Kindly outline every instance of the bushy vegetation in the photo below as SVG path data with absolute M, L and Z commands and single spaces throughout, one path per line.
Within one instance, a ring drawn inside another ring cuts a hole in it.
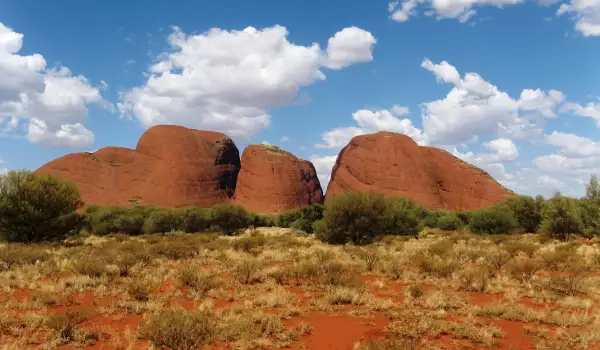
M 501 234 L 508 233 L 517 228 L 518 223 L 510 211 L 492 208 L 484 210 L 481 210 L 473 213 L 471 217 L 470 228 L 473 233 L 488 234 Z
M 346 243 L 365 244 L 372 242 L 376 237 L 383 234 L 404 235 L 413 235 L 419 232 L 419 214 L 425 212 L 418 205 L 405 198 L 391 198 L 387 199 L 382 195 L 374 193 L 364 193 L 348 191 L 330 200 L 326 205 L 323 219 L 315 224 L 315 230 L 318 237 L 324 241 L 333 244 L 342 244 Z
M 49 175 L 35 175 L 28 171 L 9 171 L 8 173 L 0 177 L 0 237 L 7 241 L 14 242 L 37 242 L 61 239 L 78 230 L 81 222 L 80 217 L 75 211 L 82 205 L 79 190 L 71 183 Z
M 580 209 L 577 204 L 577 200 L 564 196 L 557 192 L 550 200 L 548 200 L 544 208 L 543 220 L 541 226 L 541 231 L 553 237 L 565 240 L 568 239 L 569 235 L 582 233 L 584 230 L 583 224 L 580 215 Z
M 404 197 L 387 197 L 374 193 L 347 192 L 330 199 L 326 205 L 315 204 L 276 215 L 251 213 L 242 206 L 234 204 L 220 204 L 210 208 L 191 207 L 172 209 L 153 206 L 136 205 L 131 208 L 106 207 L 94 205 L 86 207 L 81 213 L 76 212 L 83 204 L 77 189 L 73 184 L 48 175 L 38 175 L 25 171 L 11 171 L 0 178 L 0 237 L 7 241 L 29 243 L 60 239 L 83 230 L 93 235 L 106 235 L 114 233 L 133 235 L 160 233 L 182 233 L 219 232 L 230 235 L 248 228 L 269 226 L 290 227 L 308 233 L 315 233 L 318 238 L 332 244 L 367 244 L 384 235 L 415 236 L 425 228 L 453 231 L 465 229 L 477 234 L 538 233 L 566 241 L 572 235 L 591 237 L 600 235 L 600 184 L 594 175 L 586 187 L 586 196 L 579 199 L 557 194 L 546 201 L 543 197 L 513 196 L 484 210 L 470 211 L 429 210 Z

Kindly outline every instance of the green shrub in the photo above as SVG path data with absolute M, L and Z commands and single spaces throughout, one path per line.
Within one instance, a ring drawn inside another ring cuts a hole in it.
M 115 222 L 118 230 L 114 232 L 132 235 L 138 235 L 142 234 L 144 230 L 145 218 L 141 213 L 129 213 L 125 212 L 116 218 Z
M 419 216 L 422 211 L 420 206 L 417 205 L 406 197 L 393 197 L 385 200 L 386 209 L 384 214 L 385 218 L 385 224 L 384 233 L 395 235 L 416 235 L 420 230 L 420 221 Z
M 149 234 L 154 233 L 165 233 L 178 230 L 181 230 L 184 224 L 183 216 L 178 212 L 174 210 L 166 209 L 158 210 L 152 212 L 147 219 L 144 224 L 144 232 Z
M 301 218 L 301 211 L 297 209 L 293 209 L 282 213 L 277 217 L 276 222 L 277 226 L 287 228 L 291 227 L 293 223 L 297 220 Z
M 251 218 L 252 226 L 257 227 L 271 227 L 276 226 L 276 217 L 268 215 L 262 214 L 256 214 L 250 213 Z
M 564 196 L 557 192 L 552 198 L 547 201 L 543 211 L 543 218 L 541 226 L 541 231 L 552 237 L 567 240 L 570 234 L 579 234 L 583 232 L 583 223 L 580 216 L 580 211 L 577 204 L 577 200 Z
M 385 217 L 388 207 L 382 194 L 368 193 L 364 194 L 359 192 L 348 191 L 329 200 L 325 206 L 325 213 L 323 219 L 315 224 L 315 230 L 317 237 L 326 242 L 333 244 L 342 244 L 350 242 L 356 244 L 367 244 L 373 241 L 377 234 L 381 234 L 386 227 L 387 221 Z
M 583 232 L 586 236 L 591 237 L 600 235 L 600 200 L 596 200 L 584 198 L 578 201 L 578 206 L 583 228 Z
M 539 196 L 535 199 L 528 196 L 520 196 L 516 197 L 512 197 L 493 206 L 499 210 L 511 211 L 519 226 L 525 230 L 525 232 L 537 232 L 542 218 L 542 212 L 544 201 L 543 197 Z
M 210 226 L 211 213 L 209 209 L 207 209 L 196 207 L 187 207 L 182 209 L 179 209 L 178 214 L 181 217 L 182 223 L 181 227 L 185 232 L 192 233 L 200 232 L 208 230 Z
M 251 223 L 252 218 L 248 211 L 243 206 L 227 204 L 219 204 L 212 207 L 211 224 L 211 228 L 218 231 L 221 231 L 226 234 L 231 234 L 248 227 Z
M 217 324 L 214 316 L 204 311 L 187 311 L 175 308 L 173 309 L 160 309 L 149 315 L 141 322 L 139 332 L 141 336 L 147 339 L 153 344 L 155 348 L 162 349 L 188 350 L 201 348 L 214 342 L 217 336 Z
M 493 208 L 473 212 L 471 216 L 470 228 L 473 233 L 486 234 L 498 234 L 509 233 L 518 226 L 517 222 L 510 211 L 500 210 Z
M 83 204 L 78 190 L 75 185 L 67 181 L 62 180 L 50 175 L 36 175 L 28 171 L 9 171 L 6 175 L 0 176 L 0 238 L 12 242 L 37 242 L 61 239 L 71 234 L 77 233 L 81 227 L 82 219 L 75 211 Z
M 322 219 L 324 214 L 324 206 L 320 204 L 314 204 L 307 207 L 300 209 L 300 217 L 292 225 L 292 227 L 305 232 L 310 233 L 314 233 L 314 223 Z
M 463 221 L 456 215 L 452 214 L 448 214 L 438 218 L 436 223 L 436 227 L 441 229 L 444 230 L 452 231 L 456 230 L 462 226 L 463 225 Z

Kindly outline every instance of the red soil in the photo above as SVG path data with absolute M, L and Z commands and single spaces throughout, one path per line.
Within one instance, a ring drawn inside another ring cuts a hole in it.
M 302 345 L 296 344 L 292 345 L 292 349 L 328 349 L 347 350 L 352 349 L 355 343 L 368 341 L 383 337 L 385 335 L 384 330 L 389 321 L 379 312 L 373 319 L 359 317 L 335 315 L 331 315 L 322 313 L 311 313 L 303 317 L 286 320 L 285 324 L 290 327 L 294 327 L 303 323 L 310 324 L 313 328 L 313 332 L 300 340 Z

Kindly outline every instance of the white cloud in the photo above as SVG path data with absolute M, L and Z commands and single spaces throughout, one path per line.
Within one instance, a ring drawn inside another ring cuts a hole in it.
M 548 175 L 543 175 L 538 178 L 538 183 L 544 186 L 547 186 L 552 187 L 557 189 L 565 186 L 565 183 Z
M 271 143 L 265 140 L 264 139 L 261 143 L 261 144 L 271 146 L 269 145 L 273 145 Z
M 390 110 L 391 113 L 396 116 L 402 116 L 410 113 L 410 111 L 408 107 L 401 106 L 397 105 L 394 105 Z
M 435 16 L 437 20 L 446 19 L 455 19 L 462 23 L 466 23 L 477 14 L 476 7 L 490 6 L 501 8 L 511 5 L 515 5 L 525 3 L 525 0 L 405 0 L 401 3 L 398 1 L 388 3 L 388 10 L 391 19 L 397 22 L 405 22 L 419 13 L 415 9 L 420 6 L 427 8 L 423 13 L 427 16 Z M 556 11 L 557 16 L 561 16 L 565 14 L 571 14 L 575 22 L 575 29 L 585 36 L 600 36 L 600 1 L 596 0 L 570 0 L 566 3 L 562 3 Z M 538 4 L 542 6 L 549 6 L 561 0 L 537 0 Z
M 280 139 L 281 142 L 286 142 L 290 140 L 290 139 L 289 137 L 284 135 L 284 137 L 283 135 Z
M 451 152 L 453 155 L 469 163 L 480 167 L 488 172 L 493 177 L 503 185 L 510 188 L 515 187 L 515 176 L 507 171 L 503 163 L 513 162 L 516 161 L 519 156 L 518 148 L 516 146 L 510 139 L 499 138 L 483 144 L 483 147 L 493 152 L 489 153 L 480 153 L 476 154 L 472 152 L 463 153 L 454 148 Z
M 323 52 L 317 43 L 307 46 L 296 45 L 288 41 L 286 28 L 278 25 L 260 30 L 250 27 L 240 31 L 228 31 L 215 28 L 199 35 L 188 35 L 176 27 L 168 39 L 173 51 L 159 55 L 156 63 L 150 67 L 148 79 L 143 86 L 137 87 L 125 93 L 118 107 L 123 115 L 133 114 L 146 128 L 158 124 L 176 124 L 194 128 L 222 131 L 236 137 L 248 139 L 271 124 L 268 110 L 293 102 L 302 87 L 325 79 L 321 67 L 340 68 L 355 63 L 372 59 L 371 52 L 374 41 L 369 33 L 354 27 L 344 29 L 331 38 L 327 52 Z
M 522 111 L 536 111 L 546 118 L 555 118 L 556 116 L 554 109 L 566 99 L 562 92 L 555 90 L 551 90 L 547 93 L 546 93 L 540 89 L 530 90 L 532 89 L 524 89 L 521 94 L 519 101 L 519 106 Z
M 86 148 L 93 144 L 94 138 L 94 134 L 80 123 L 72 124 L 65 124 L 61 125 L 59 130 L 55 131 L 49 129 L 46 123 L 42 120 L 34 118 L 29 123 L 27 129 L 27 139 L 33 143 L 38 143 L 46 146 L 55 147 Z
M 600 1 L 596 0 L 571 0 L 570 2 L 561 4 L 557 11 L 557 15 L 560 16 L 567 13 L 572 13 L 576 22 L 574 28 L 585 36 L 600 36 Z
M 323 143 L 316 146 L 319 148 L 339 148 L 344 146 L 349 142 L 352 137 L 369 133 L 380 131 L 388 131 L 405 134 L 411 137 L 417 142 L 423 142 L 423 136 L 420 129 L 414 127 L 409 118 L 402 119 L 396 118 L 390 110 L 377 110 L 375 111 L 362 109 L 353 113 L 353 118 L 357 123 L 359 127 L 348 127 L 336 128 L 322 134 Z
M 324 156 L 314 155 L 311 157 L 311 161 L 315 167 L 321 185 L 324 191 L 325 191 L 330 180 L 331 174 L 332 169 L 337 159 L 337 155 Z
M 333 69 L 340 69 L 356 63 L 373 61 L 372 53 L 376 40 L 371 33 L 362 29 L 355 27 L 349 27 L 342 30 L 329 39 L 325 59 L 324 66 Z
M 600 143 L 587 138 L 572 134 L 554 131 L 550 134 L 544 136 L 548 143 L 559 148 L 559 153 L 572 157 L 581 157 L 600 156 Z
M 544 118 L 551 118 L 555 117 L 554 111 L 564 99 L 564 95 L 559 91 L 551 90 L 547 93 L 540 90 L 523 90 L 519 99 L 513 99 L 507 93 L 503 92 L 476 73 L 466 73 L 462 79 L 457 69 L 446 61 L 436 64 L 425 58 L 421 66 L 434 74 L 439 82 L 448 83 L 454 86 L 444 99 L 423 103 L 422 108 L 423 123 L 425 138 L 430 144 L 453 145 L 466 142 L 476 136 L 487 135 L 518 139 L 538 137 L 542 135 Z
M 596 122 L 598 127 L 600 127 L 600 103 L 589 103 L 585 106 L 576 103 L 568 102 L 563 106 L 562 110 L 565 112 L 569 112 L 575 115 L 582 117 L 588 117 L 594 119 Z
M 456 19 L 461 23 L 467 23 L 476 13 L 474 7 L 483 6 L 493 6 L 501 8 L 507 5 L 520 4 L 523 0 L 404 0 L 400 6 L 398 2 L 393 2 L 388 5 L 388 10 L 391 14 L 392 20 L 399 22 L 405 22 L 412 16 L 416 15 L 415 8 L 420 5 L 427 7 L 425 14 L 429 16 L 435 16 L 438 20 L 443 19 Z
M 551 195 L 553 191 L 561 189 L 567 194 L 577 196 L 583 195 L 584 189 L 584 184 L 588 182 L 591 174 L 600 174 L 600 142 L 573 134 L 569 134 L 555 131 L 545 136 L 546 143 L 558 147 L 557 152 L 535 157 L 532 162 L 534 167 L 521 170 L 520 185 L 524 191 L 545 191 L 545 195 Z
M 388 11 L 391 13 L 391 17 L 393 21 L 400 22 L 404 22 L 408 21 L 409 17 L 414 15 L 414 10 L 423 0 L 407 0 L 402 3 L 399 9 L 398 7 L 399 1 L 389 3 L 388 7 Z
M 88 105 L 95 104 L 109 109 L 113 106 L 103 99 L 99 89 L 92 86 L 86 78 L 80 75 L 76 76 L 66 67 L 54 68 L 47 68 L 45 59 L 39 54 L 24 56 L 19 54 L 23 44 L 24 35 L 16 32 L 0 23 L 0 81 L 0 117 L 10 121 L 14 127 L 21 120 L 25 120 L 28 131 L 28 139 L 32 142 L 41 142 L 47 145 L 59 147 L 79 147 L 81 141 L 73 142 L 74 131 L 80 131 L 88 114 Z M 88 139 L 90 131 L 84 128 Z M 43 141 L 53 139 L 52 143 Z

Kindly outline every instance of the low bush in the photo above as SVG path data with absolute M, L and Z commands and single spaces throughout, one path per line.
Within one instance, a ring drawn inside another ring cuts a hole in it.
M 18 267 L 29 264 L 34 264 L 38 261 L 44 261 L 49 258 L 50 254 L 44 248 L 37 245 L 13 244 L 12 245 L 0 248 L 0 269 L 9 269 L 13 267 Z
M 217 324 L 214 316 L 204 311 L 186 311 L 182 309 L 166 309 L 151 314 L 143 320 L 140 326 L 139 332 L 141 336 L 149 340 L 156 348 L 161 349 L 187 350 L 198 349 L 215 341 L 217 336 Z
M 297 209 L 292 209 L 294 210 L 289 210 L 278 215 L 275 222 L 278 227 L 288 228 L 292 226 L 293 223 L 297 220 L 301 218 L 301 211 Z
M 471 213 L 470 228 L 473 233 L 482 234 L 501 234 L 508 233 L 517 228 L 518 224 L 510 211 L 501 210 L 493 208 L 482 210 Z
M 314 223 L 322 219 L 324 215 L 324 206 L 319 204 L 314 204 L 307 207 L 300 209 L 300 217 L 290 226 L 292 227 L 305 232 L 310 233 L 314 233 Z
M 456 215 L 452 214 L 448 214 L 438 218 L 436 222 L 436 227 L 445 230 L 451 231 L 456 230 L 462 226 L 463 225 L 463 221 Z
M 154 284 L 150 281 L 146 280 L 141 280 L 135 279 L 130 282 L 127 286 L 127 294 L 135 300 L 140 302 L 144 302 L 149 300 L 152 292 L 154 288 Z
M 211 213 L 211 229 L 222 232 L 226 234 L 233 234 L 248 227 L 253 219 L 248 211 L 243 206 L 227 204 L 218 204 L 213 207 Z
M 197 207 L 188 207 L 177 210 L 181 221 L 180 224 L 180 228 L 184 231 L 190 233 L 202 232 L 207 230 L 210 228 L 211 220 L 211 213 L 210 209 L 206 209 Z
M 173 231 L 177 231 L 182 230 L 184 224 L 184 220 L 183 216 L 180 211 L 165 209 L 157 210 L 152 212 L 147 219 L 144 224 L 144 232 L 148 234 L 157 233 L 167 233 Z

